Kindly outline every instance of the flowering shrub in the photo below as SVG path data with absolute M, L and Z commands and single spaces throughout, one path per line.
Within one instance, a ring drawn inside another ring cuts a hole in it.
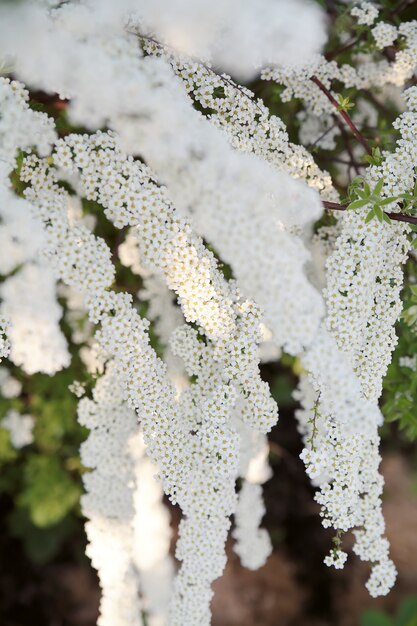
M 379 471 L 379 429 L 385 420 L 396 420 L 412 439 L 417 433 L 414 411 L 416 298 L 415 242 L 417 193 L 417 86 L 417 21 L 401 19 L 408 3 L 394 10 L 388 2 L 333 3 L 328 12 L 308 0 L 216 3 L 154 0 L 82 1 L 22 0 L 17 3 L 0 2 L 0 270 L 0 373 L 1 399 L 0 460 L 6 476 L 3 491 L 16 499 L 10 522 L 34 559 L 48 559 L 67 535 L 80 512 L 86 518 L 87 552 L 102 586 L 99 626 L 151 625 L 191 626 L 211 624 L 212 583 L 222 575 L 226 561 L 225 547 L 233 519 L 234 550 L 246 568 L 259 569 L 271 553 L 272 543 L 261 521 L 265 512 L 261 485 L 270 478 L 267 435 L 278 421 L 278 405 L 262 375 L 261 363 L 291 360 L 298 375 L 296 419 L 304 448 L 300 456 L 315 489 L 323 526 L 334 531 L 333 547 L 323 562 L 340 570 L 348 559 L 343 537 L 353 532 L 353 552 L 369 565 L 368 592 L 374 597 L 388 594 L 396 579 L 381 507 L 383 479 Z M 163 494 L 182 511 L 175 551 L 178 568 L 169 552 L 171 533 Z M 37 551 L 32 528 L 49 529 L 54 539 L 46 551 Z M 18 496 L 11 468 L 19 467 Z

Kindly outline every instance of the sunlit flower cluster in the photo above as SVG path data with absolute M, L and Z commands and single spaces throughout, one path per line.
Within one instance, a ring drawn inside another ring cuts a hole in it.
M 132 307 L 130 296 L 106 291 L 114 278 L 108 248 L 84 227 L 65 223 L 67 195 L 56 183 L 48 165 L 34 157 L 27 158 L 21 172 L 22 179 L 31 184 L 25 192 L 45 221 L 48 258 L 63 281 L 83 292 L 91 320 L 100 323 L 97 338 L 103 348 L 114 360 L 114 370 L 128 403 L 138 411 L 149 455 L 157 464 L 164 489 L 174 502 L 178 501 L 184 513 L 176 554 L 184 564 L 175 581 L 172 608 L 172 623 L 209 623 L 210 582 L 221 574 L 225 562 L 224 545 L 236 500 L 234 484 L 238 469 L 239 435 L 229 422 L 236 405 L 241 420 L 255 430 L 266 433 L 277 420 L 276 405 L 270 397 L 267 385 L 260 380 L 258 366 L 258 343 L 260 339 L 260 315 L 253 303 L 240 298 L 233 285 L 226 282 L 218 271 L 214 258 L 182 219 L 177 218 L 164 189 L 156 185 L 148 170 L 121 152 L 112 134 L 100 134 L 90 137 L 71 136 L 57 144 L 54 163 L 69 173 L 80 171 L 79 186 L 89 199 L 99 201 L 108 217 L 118 226 L 130 225 L 138 228 L 140 254 L 147 266 L 160 273 L 177 293 L 186 319 L 198 323 L 208 342 L 206 346 L 197 340 L 197 331 L 181 326 L 172 345 L 174 352 L 183 358 L 190 374 L 196 376 L 197 382 L 176 401 L 173 386 L 167 381 L 166 368 L 151 349 L 147 333 L 148 322 L 141 319 Z M 210 546 L 210 555 L 203 551 L 203 536 Z

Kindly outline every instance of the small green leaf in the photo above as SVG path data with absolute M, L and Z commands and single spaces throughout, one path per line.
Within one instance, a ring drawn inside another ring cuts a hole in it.
M 366 199 L 358 199 L 360 200 L 356 200 L 350 203 L 347 207 L 348 210 L 353 210 L 358 209 L 368 204 L 368 200 Z
M 388 198 L 384 198 L 379 201 L 380 206 L 383 206 L 391 203 L 397 200 L 397 198 L 395 197 L 386 197 Z
M 379 179 L 374 188 L 373 193 L 374 195 L 379 196 L 382 190 L 383 185 L 384 181 L 382 177 L 381 179 Z
M 365 220 L 365 223 L 369 223 L 375 216 L 374 209 L 372 208 L 368 213 Z
M 417 249 L 417 237 L 413 239 L 412 244 L 411 244 L 413 249 Z
M 379 205 L 375 203 L 374 208 L 374 212 L 378 220 L 378 221 L 382 223 L 383 219 L 383 211 Z
M 371 190 L 369 184 L 366 182 L 364 182 L 364 191 L 367 197 L 369 197 L 371 194 Z
M 390 224 L 392 223 L 391 219 L 388 214 L 384 211 L 382 213 L 383 220 L 387 223 Z
M 355 187 L 362 186 L 362 177 L 360 176 L 356 176 L 352 181 L 350 185 L 351 187 Z

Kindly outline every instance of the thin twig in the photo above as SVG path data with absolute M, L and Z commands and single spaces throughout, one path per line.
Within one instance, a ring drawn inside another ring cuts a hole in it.
M 350 142 L 350 139 L 342 122 L 338 116 L 334 114 L 334 118 L 339 127 L 341 134 L 343 140 L 350 159 L 350 166 L 353 167 L 357 175 L 360 173 L 359 168 L 359 164 L 356 159 Z M 350 169 L 348 172 L 350 178 Z
M 389 218 L 394 221 L 406 222 L 408 223 L 417 225 L 417 216 L 411 216 L 404 214 L 400 213 L 386 212 Z M 326 210 L 330 210 L 343 211 L 347 210 L 347 205 L 343 205 L 338 203 L 327 201 L 322 200 L 322 204 Z
M 361 134 L 346 111 L 341 110 L 340 105 L 328 89 L 324 85 L 316 76 L 312 76 L 310 80 L 315 83 L 318 87 L 326 96 L 337 111 L 345 123 L 348 125 L 356 139 L 360 142 L 368 154 L 372 154 L 372 151 L 367 141 Z
M 313 148 L 315 146 L 333 130 L 337 125 L 337 124 L 335 121 L 333 124 L 323 131 L 321 135 L 311 144 Z

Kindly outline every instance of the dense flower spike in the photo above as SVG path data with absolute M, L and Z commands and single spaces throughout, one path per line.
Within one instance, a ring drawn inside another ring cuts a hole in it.
M 131 624 L 135 626 L 143 626 L 139 590 L 139 581 L 133 560 L 133 520 L 134 516 L 133 487 L 135 477 L 133 460 L 130 455 L 129 447 L 137 431 L 136 414 L 123 401 L 123 390 L 119 385 L 111 364 L 95 386 L 92 400 L 83 397 L 79 404 L 78 417 L 81 424 L 90 429 L 90 436 L 81 446 L 80 453 L 83 464 L 92 471 L 84 475 L 83 479 L 86 492 L 81 501 L 83 513 L 90 520 L 85 524 L 88 541 L 87 553 L 99 575 L 102 592 L 98 625 L 103 626 Z
M 57 301 L 55 278 L 52 272 L 42 264 L 26 263 L 23 268 L 6 280 L 0 287 L 0 297 L 2 301 L 0 307 L 0 315 L 11 320 L 11 324 L 8 335 L 11 344 L 10 359 L 29 374 L 43 372 L 51 375 L 69 364 L 70 357 L 65 339 L 58 324 L 63 312 Z
M 185 327 L 178 329 L 173 347 L 198 381 L 176 401 L 164 367 L 149 346 L 146 322 L 131 308 L 131 297 L 106 291 L 114 276 L 107 248 L 84 227 L 63 222 L 68 194 L 56 185 L 53 173 L 46 163 L 32 157 L 26 159 L 20 176 L 30 185 L 25 192 L 45 221 L 50 262 L 63 280 L 83 293 L 92 321 L 101 321 L 97 338 L 104 350 L 113 357 L 115 371 L 128 403 L 138 411 L 150 457 L 157 462 L 164 490 L 174 502 L 178 501 L 184 513 L 177 553 L 184 564 L 175 582 L 171 624 L 198 623 L 209 623 L 210 582 L 221 574 L 225 562 L 224 545 L 236 501 L 234 485 L 238 470 L 239 436 L 231 421 L 234 410 L 243 422 L 256 431 L 267 432 L 277 420 L 276 406 L 258 375 L 258 343 L 260 339 L 260 317 L 256 307 L 249 301 L 241 300 L 232 283 L 228 284 L 220 274 L 214 259 L 184 221 L 176 216 L 164 189 L 156 185 L 148 170 L 121 152 L 113 135 L 100 133 L 91 137 L 70 136 L 57 144 L 54 162 L 70 174 L 80 171 L 78 185 L 88 198 L 102 203 L 106 214 L 118 226 L 130 225 L 138 228 L 141 257 L 148 267 L 164 275 L 167 282 L 176 291 L 186 319 L 198 323 L 207 338 L 207 346 L 198 341 L 197 332 Z M 202 533 L 210 539 L 211 555 L 201 550 Z

